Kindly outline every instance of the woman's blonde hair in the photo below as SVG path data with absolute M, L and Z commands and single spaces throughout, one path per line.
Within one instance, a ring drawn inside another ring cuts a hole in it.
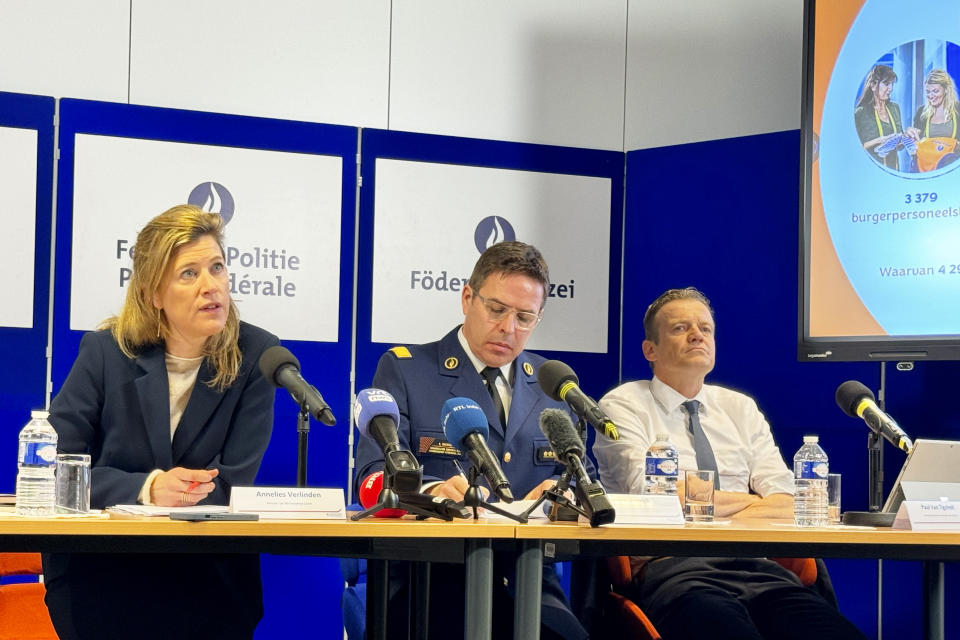
M 171 333 L 165 313 L 154 305 L 153 298 L 162 286 L 168 269 L 177 251 L 182 247 L 207 236 L 214 237 L 223 252 L 223 220 L 218 214 L 207 213 L 194 205 L 178 205 L 153 218 L 138 234 L 133 251 L 133 265 L 125 302 L 119 314 L 101 322 L 100 329 L 110 329 L 124 355 L 134 358 L 146 348 L 162 344 Z M 231 298 L 225 327 L 207 339 L 204 351 L 207 361 L 215 372 L 215 377 L 207 383 L 210 387 L 221 391 L 229 387 L 237 377 L 242 357 L 238 343 L 239 321 L 237 310 Z
M 944 69 L 933 69 L 928 74 L 924 81 L 924 85 L 931 84 L 936 84 L 941 86 L 944 94 L 943 105 L 948 118 L 951 117 L 955 119 L 960 115 L 960 105 L 955 84 L 951 76 Z M 929 120 L 934 114 L 934 108 L 926 100 L 920 117 L 924 120 Z

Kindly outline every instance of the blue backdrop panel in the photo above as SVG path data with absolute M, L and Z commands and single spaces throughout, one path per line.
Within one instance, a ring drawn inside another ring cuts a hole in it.
M 609 303 L 607 318 L 597 317 L 596 323 L 607 323 L 608 349 L 607 353 L 581 353 L 558 351 L 538 351 L 544 357 L 563 360 L 576 371 L 586 392 L 598 396 L 618 382 L 621 237 L 623 201 L 623 153 L 462 138 L 370 129 L 362 131 L 361 153 L 361 173 L 363 177 L 360 208 L 357 320 L 356 377 L 358 389 L 368 385 L 374 374 L 379 356 L 392 345 L 372 342 L 371 334 L 375 209 L 376 159 L 383 158 L 607 178 L 611 179 Z M 568 226 L 570 234 L 576 234 L 578 225 L 590 224 L 590 220 L 566 220 L 559 223 Z
M 35 239 L 33 280 L 34 286 L 32 328 L 0 327 L 0 432 L 0 492 L 14 492 L 16 478 L 17 438 L 20 429 L 29 419 L 30 410 L 45 407 L 46 353 L 48 325 L 50 252 L 53 164 L 53 136 L 55 103 L 53 98 L 0 92 L 0 126 L 37 130 Z M 7 273 L 7 277 L 32 277 L 25 273 Z
M 651 373 L 642 353 L 642 318 L 648 304 L 667 288 L 697 286 L 712 300 L 717 326 L 717 363 L 707 381 L 742 390 L 753 396 L 768 419 L 788 465 L 806 433 L 817 433 L 831 461 L 831 471 L 843 473 L 843 508 L 866 509 L 868 497 L 867 486 L 866 425 L 843 414 L 834 403 L 835 388 L 846 379 L 858 379 L 876 390 L 879 383 L 879 365 L 862 363 L 801 363 L 796 361 L 797 267 L 800 137 L 796 130 L 764 135 L 629 152 L 627 156 L 626 216 L 625 221 L 623 379 L 649 378 Z M 844 612 L 868 635 L 876 635 L 876 591 L 864 577 L 863 561 L 831 564 Z M 887 458 L 897 457 L 897 452 L 887 448 Z
M 347 456 L 329 453 L 347 450 L 350 392 L 350 347 L 354 248 L 357 129 L 349 127 L 67 99 L 61 101 L 60 158 L 54 318 L 53 384 L 55 393 L 64 380 L 75 357 L 82 332 L 69 330 L 74 149 L 76 134 L 91 134 L 299 153 L 338 156 L 342 158 L 340 273 L 338 343 L 283 341 L 301 362 L 303 375 L 323 392 L 339 422 L 333 429 L 314 423 L 311 433 L 307 483 L 311 486 L 345 487 Z M 317 637 L 337 637 L 341 632 L 339 614 L 317 616 L 311 607 L 297 606 L 299 599 L 308 602 L 338 602 L 343 583 L 331 560 L 307 558 L 287 559 L 263 556 L 266 615 L 257 632 L 257 638 L 291 637 L 307 626 L 316 630 Z M 296 482 L 296 433 L 297 407 L 284 390 L 277 390 L 274 432 L 257 479 L 259 485 L 293 486 Z M 291 600 L 292 589 L 298 596 Z

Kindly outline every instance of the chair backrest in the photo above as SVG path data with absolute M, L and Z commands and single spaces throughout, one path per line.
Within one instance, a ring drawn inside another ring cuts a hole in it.
M 614 592 L 609 593 L 611 614 L 616 621 L 617 633 L 634 640 L 662 640 L 661 636 L 647 616 L 634 602 L 623 596 Z
M 639 606 L 616 590 L 628 587 L 632 581 L 632 572 L 629 556 L 608 556 L 606 560 L 607 576 L 613 589 L 606 596 L 606 601 L 604 605 L 604 616 L 607 620 L 608 632 L 622 633 L 626 637 L 637 640 L 662 640 L 660 635 L 653 624 Z
M 632 580 L 632 573 L 628 556 L 609 556 L 607 559 L 607 566 L 612 585 L 615 589 L 628 586 Z
M 40 575 L 42 571 L 41 557 L 39 553 L 0 553 L 0 577 L 14 575 Z
M 811 586 L 817 581 L 818 575 L 818 569 L 816 560 L 810 557 L 804 558 L 785 558 L 779 557 L 770 559 L 796 574 L 804 586 Z
M 0 640 L 59 640 L 44 602 L 45 588 L 41 582 L 0 585 Z M 42 573 L 41 557 L 39 553 L 0 553 L 0 576 L 23 575 L 38 575 Z

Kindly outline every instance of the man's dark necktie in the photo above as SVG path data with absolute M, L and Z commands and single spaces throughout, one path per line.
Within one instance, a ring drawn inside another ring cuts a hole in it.
M 481 375 L 484 379 L 487 385 L 487 389 L 490 394 L 493 401 L 494 407 L 499 417 L 501 426 L 505 428 L 506 424 L 506 419 L 504 407 L 501 397 L 496 385 L 497 378 L 501 373 L 501 369 L 488 366 L 481 371 Z
M 698 413 L 700 402 L 696 400 L 689 400 L 682 403 L 689 416 L 688 429 L 692 436 L 698 470 L 712 470 L 714 474 L 714 488 L 719 491 L 719 473 L 714 453 L 709 441 L 702 428 Z

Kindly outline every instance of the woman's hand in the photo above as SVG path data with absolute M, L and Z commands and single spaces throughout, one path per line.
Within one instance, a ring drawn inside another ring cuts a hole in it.
M 177 467 L 161 473 L 155 478 L 150 490 L 150 498 L 153 505 L 172 507 L 195 505 L 207 497 L 215 488 L 213 481 L 219 474 L 218 469 L 204 470 L 194 470 Z

